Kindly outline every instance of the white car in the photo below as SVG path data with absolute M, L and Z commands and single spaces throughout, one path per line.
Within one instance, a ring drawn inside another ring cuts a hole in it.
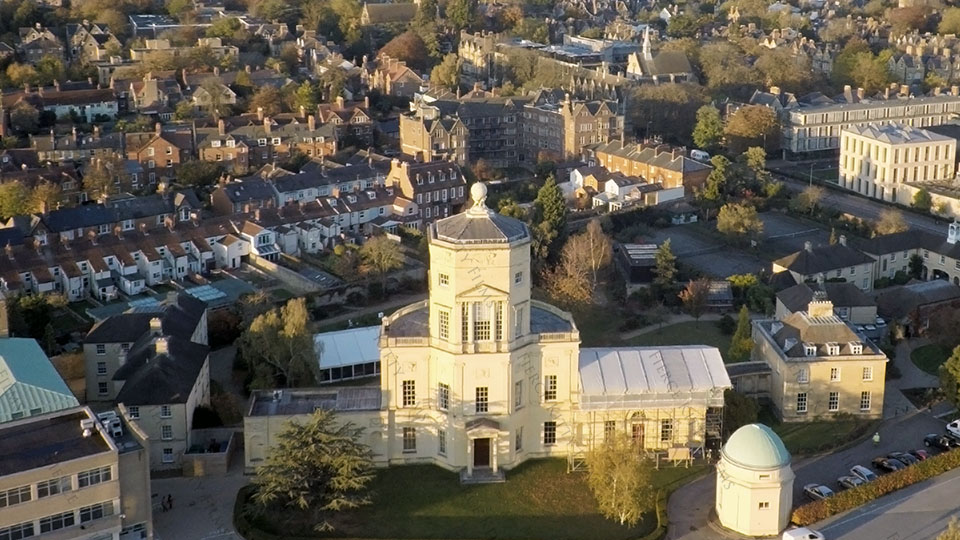
M 946 425 L 946 433 L 956 438 L 960 439 L 960 419 L 951 422 Z
M 826 537 L 820 532 L 807 528 L 795 528 L 783 532 L 782 540 L 826 540 Z

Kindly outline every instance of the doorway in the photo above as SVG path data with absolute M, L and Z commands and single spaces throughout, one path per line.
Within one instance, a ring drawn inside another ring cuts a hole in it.
M 473 439 L 474 467 L 490 467 L 490 438 L 476 438 L 478 439 Z

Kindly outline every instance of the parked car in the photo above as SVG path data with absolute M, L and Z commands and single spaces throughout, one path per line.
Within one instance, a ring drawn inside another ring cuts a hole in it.
M 783 532 L 782 536 L 782 540 L 826 540 L 826 537 L 820 532 L 807 528 L 795 528 Z
M 865 482 L 871 482 L 877 479 L 877 475 L 866 467 L 860 465 L 856 465 L 850 469 L 850 474 L 859 478 Z
M 887 455 L 890 458 L 895 459 L 903 463 L 908 466 L 917 464 L 919 461 L 918 459 L 910 454 L 902 452 L 893 452 Z
M 946 433 L 956 438 L 960 439 L 960 419 L 951 422 L 946 425 Z
M 873 468 L 879 471 L 888 472 L 892 472 L 904 469 L 906 465 L 896 459 L 881 456 L 874 459 L 872 463 Z
M 948 450 L 950 447 L 955 445 L 955 440 L 946 435 L 936 434 L 929 434 L 924 437 L 924 446 L 929 447 L 937 448 L 941 450 Z
M 818 484 L 808 484 L 803 487 L 803 491 L 806 496 L 813 500 L 820 500 L 825 499 L 834 495 L 834 492 L 826 486 Z
M 929 455 L 927 451 L 920 449 L 912 450 L 908 453 L 913 456 L 920 461 L 923 461 L 929 458 Z
M 866 483 L 863 479 L 857 476 L 846 475 L 838 478 L 837 482 L 840 489 L 852 489 Z

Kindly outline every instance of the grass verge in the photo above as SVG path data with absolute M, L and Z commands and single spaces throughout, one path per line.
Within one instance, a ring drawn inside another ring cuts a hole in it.
M 932 375 L 938 375 L 939 368 L 951 354 L 951 350 L 947 347 L 934 343 L 932 343 L 915 348 L 911 353 L 911 361 L 920 369 Z
M 716 347 L 725 358 L 731 342 L 731 336 L 723 334 L 715 321 L 702 321 L 696 322 L 683 322 L 665 325 L 662 329 L 656 329 L 632 338 L 626 341 L 628 345 L 651 346 L 692 345 L 704 345 Z

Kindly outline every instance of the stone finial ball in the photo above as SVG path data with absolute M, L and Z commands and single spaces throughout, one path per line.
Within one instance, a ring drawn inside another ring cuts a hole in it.
M 473 200 L 475 205 L 483 204 L 487 194 L 487 187 L 482 182 L 478 182 L 472 185 L 470 192 L 472 200 Z

